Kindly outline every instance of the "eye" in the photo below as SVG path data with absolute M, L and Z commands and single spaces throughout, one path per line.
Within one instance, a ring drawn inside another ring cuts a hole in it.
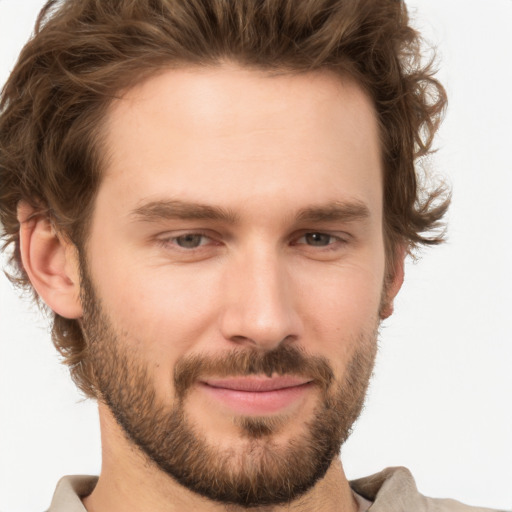
M 304 244 L 315 247 L 326 247 L 336 242 L 340 241 L 340 238 L 326 233 L 316 232 L 305 233 L 301 238 L 300 237 L 297 241 L 298 244 Z
M 193 249 L 199 247 L 209 242 L 209 238 L 202 234 L 198 233 L 188 233 L 183 235 L 176 237 L 170 240 L 170 242 L 173 242 L 180 247 L 186 249 Z
M 214 244 L 214 240 L 205 234 L 200 232 L 182 232 L 182 234 L 176 233 L 175 236 L 168 235 L 157 239 L 158 244 L 168 250 L 171 249 L 177 250 L 190 251 Z

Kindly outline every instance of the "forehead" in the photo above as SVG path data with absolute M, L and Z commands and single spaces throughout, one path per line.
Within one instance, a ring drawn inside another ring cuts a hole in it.
M 110 106 L 106 124 L 106 145 L 109 158 L 99 195 L 115 192 L 119 208 L 133 207 L 145 199 L 176 198 L 209 204 L 213 202 L 242 210 L 253 202 L 279 196 L 281 206 L 339 200 L 350 194 L 354 199 L 372 203 L 378 210 L 381 206 L 381 164 L 377 121 L 371 101 L 353 81 L 328 72 L 294 73 L 274 73 L 245 69 L 231 64 L 215 67 L 171 69 L 162 72 L 128 91 Z

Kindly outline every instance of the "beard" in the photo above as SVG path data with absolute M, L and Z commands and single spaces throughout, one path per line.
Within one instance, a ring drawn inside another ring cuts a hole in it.
M 107 405 L 129 441 L 142 453 L 145 459 L 188 489 L 210 500 L 246 508 L 289 503 L 310 490 L 325 474 L 351 431 L 352 426 L 362 409 L 376 354 L 378 321 L 370 332 L 359 335 L 357 340 L 347 340 L 356 347 L 342 377 L 336 382 L 332 368 L 326 358 L 310 355 L 292 345 L 280 344 L 276 349 L 264 352 L 253 348 L 239 348 L 221 356 L 203 355 L 184 356 L 177 361 L 172 377 L 174 385 L 174 399 L 171 404 L 159 397 L 151 370 L 143 355 L 129 349 L 128 335 L 116 331 L 101 305 L 84 265 L 82 265 L 82 302 L 84 311 L 82 328 L 88 347 L 88 363 L 93 370 L 98 399 Z M 311 380 L 318 387 L 320 398 L 311 418 L 305 421 L 300 433 L 284 442 L 277 442 L 276 435 L 286 433 L 288 418 L 280 416 L 261 417 L 239 416 L 233 420 L 240 435 L 235 447 L 223 448 L 207 440 L 204 432 L 209 426 L 195 424 L 186 416 L 187 395 L 199 380 L 211 376 L 241 376 L 262 374 L 303 376 Z

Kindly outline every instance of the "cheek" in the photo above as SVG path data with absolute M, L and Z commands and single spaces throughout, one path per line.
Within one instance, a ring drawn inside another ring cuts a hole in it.
M 319 320 L 318 326 L 322 328 L 351 330 L 351 325 L 355 329 L 369 322 L 377 316 L 381 298 L 384 274 L 383 265 L 372 267 L 357 263 L 351 263 L 327 269 L 321 267 L 313 272 L 304 272 L 301 278 L 302 294 L 308 302 L 308 309 L 316 314 Z
M 123 344 L 143 355 L 147 364 L 155 365 L 167 377 L 177 359 L 187 352 L 195 341 L 202 336 L 203 327 L 210 313 L 208 307 L 216 303 L 210 292 L 215 288 L 209 284 L 206 276 L 201 276 L 193 272 L 161 262 L 154 264 L 148 262 L 147 253 L 135 250 L 121 240 L 116 240 L 115 236 L 102 236 L 99 228 L 90 242 L 88 249 L 88 268 L 102 306 L 111 323 L 114 330 L 122 339 Z
M 330 359 L 335 367 L 344 368 L 363 339 L 372 339 L 379 322 L 379 312 L 383 281 L 383 265 L 368 266 L 361 264 L 352 264 L 332 269 L 328 272 L 316 272 L 313 280 L 309 274 L 301 280 L 303 289 L 309 291 L 303 294 L 305 298 L 301 309 L 305 327 L 305 343 L 309 344 L 309 350 Z
M 218 303 L 212 292 L 216 287 L 208 283 L 207 276 L 189 273 L 181 271 L 173 271 L 168 267 L 147 267 L 134 265 L 128 260 L 123 262 L 116 258 L 103 260 L 101 268 L 96 269 L 94 281 L 102 286 L 96 286 L 98 295 L 120 343 L 132 354 L 136 355 L 138 361 L 148 369 L 153 381 L 154 388 L 166 403 L 173 400 L 173 371 L 178 360 L 184 356 L 198 350 L 198 345 L 203 340 L 212 340 L 211 319 L 214 315 L 211 306 Z M 115 260 L 118 265 L 110 265 Z

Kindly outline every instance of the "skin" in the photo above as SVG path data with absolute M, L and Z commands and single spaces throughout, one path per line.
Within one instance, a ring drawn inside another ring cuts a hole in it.
M 403 257 L 396 258 L 396 268 L 386 270 L 383 234 L 383 188 L 377 120 L 370 100 L 355 83 L 326 72 L 273 75 L 228 64 L 217 67 L 167 70 L 132 89 L 112 104 L 105 125 L 106 168 L 96 201 L 86 251 L 89 273 L 103 308 L 128 350 L 137 354 L 152 371 L 153 383 L 159 399 L 172 404 L 174 393 L 171 377 L 176 360 L 188 355 L 219 355 L 248 346 L 265 352 L 286 343 L 328 360 L 338 382 L 342 380 L 359 338 L 374 331 L 381 319 L 391 315 L 393 299 L 403 280 Z M 99 400 L 104 465 L 96 489 L 83 501 L 89 512 L 201 510 L 208 511 L 227 510 L 223 505 L 209 501 L 183 488 L 153 465 L 129 442 L 107 407 Z M 25 267 L 41 297 L 58 313 L 71 318 L 81 318 L 77 253 L 44 219 L 35 219 L 22 225 L 22 251 Z M 209 398 L 198 385 L 186 396 L 185 413 L 210 443 L 243 451 L 246 442 L 233 419 L 238 413 Z M 308 493 L 288 506 L 260 510 L 352 511 L 357 509 L 340 461 L 335 459 L 325 475 Z M 269 415 L 285 422 L 273 441 L 282 444 L 300 434 L 320 398 L 314 387 Z M 167 213 L 178 202 L 212 206 L 230 214 L 224 218 L 181 218 Z M 337 216 L 300 216 L 306 209 L 331 210 L 338 208 Z M 30 213 L 26 205 L 20 205 L 20 221 Z M 156 205 L 157 215 L 148 215 L 148 204 Z M 387 270 L 394 276 L 384 291 Z M 183 239 L 184 234 L 203 235 Z

